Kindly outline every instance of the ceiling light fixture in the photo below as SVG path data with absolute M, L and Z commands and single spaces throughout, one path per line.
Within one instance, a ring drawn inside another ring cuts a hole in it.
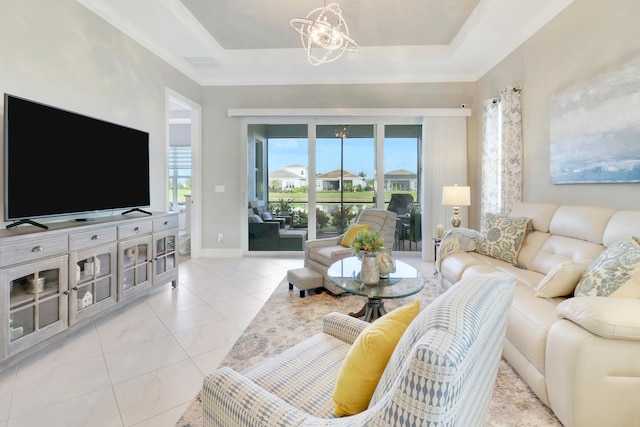
M 325 7 L 314 9 L 304 18 L 294 18 L 290 21 L 290 25 L 300 34 L 302 45 L 306 49 L 308 61 L 314 66 L 333 61 L 341 57 L 344 52 L 355 52 L 358 48 L 357 42 L 350 37 L 348 27 L 342 15 L 342 11 L 337 3 L 331 3 L 327 6 L 325 1 Z

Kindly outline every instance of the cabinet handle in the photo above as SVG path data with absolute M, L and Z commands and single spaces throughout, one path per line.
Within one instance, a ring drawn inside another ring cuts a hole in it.
M 93 235 L 91 238 L 91 240 L 99 240 L 99 235 Z
M 40 245 L 39 246 L 33 247 L 31 251 L 32 252 L 39 252 L 44 250 L 44 247 Z
M 79 290 L 78 289 L 78 287 L 73 287 L 72 289 L 75 291 Z
M 65 295 L 69 295 L 69 291 L 68 290 L 64 290 L 66 291 L 63 291 L 64 296 Z
M 134 232 L 137 232 L 135 233 L 139 232 L 140 228 L 139 230 L 139 227 L 135 227 L 134 230 Z
M 164 221 L 164 224 L 162 225 L 166 225 L 164 226 L 168 225 L 168 221 Z

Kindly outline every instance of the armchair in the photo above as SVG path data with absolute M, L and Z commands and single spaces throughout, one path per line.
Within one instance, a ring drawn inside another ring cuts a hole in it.
M 334 294 L 340 294 L 344 292 L 332 283 L 328 277 L 327 272 L 328 268 L 336 261 L 346 258 L 352 255 L 352 248 L 345 248 L 340 244 L 345 233 L 338 236 L 324 239 L 308 240 L 305 246 L 305 253 L 304 266 L 319 272 L 323 275 L 323 286 L 329 291 Z M 379 232 L 385 242 L 385 246 L 392 248 L 394 240 L 396 221 L 396 213 L 394 212 L 382 209 L 362 209 L 354 222 L 358 224 L 369 224 L 371 232 Z
M 419 314 L 408 327 L 396 347 L 380 379 L 367 409 L 358 414 L 341 418 L 335 418 L 332 396 L 338 373 L 349 350 L 358 335 L 368 324 L 362 321 L 340 313 L 331 313 L 324 317 L 322 332 L 240 373 L 226 367 L 220 368 L 205 378 L 202 393 L 204 427 L 316 426 L 353 427 L 358 426 L 397 427 L 411 425 L 484 426 L 493 390 L 504 341 L 508 312 L 514 292 L 514 280 L 503 274 L 473 276 L 440 296 Z

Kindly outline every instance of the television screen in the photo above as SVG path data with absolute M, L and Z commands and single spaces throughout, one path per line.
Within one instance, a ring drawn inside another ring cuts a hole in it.
M 145 207 L 150 205 L 149 172 L 149 133 L 100 120 L 10 95 L 4 94 L 4 216 L 7 221 L 120 209 Z

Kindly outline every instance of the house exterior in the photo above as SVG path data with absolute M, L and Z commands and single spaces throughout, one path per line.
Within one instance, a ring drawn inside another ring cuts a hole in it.
M 273 171 L 269 171 L 268 177 L 269 181 L 269 187 L 273 190 L 289 190 L 302 187 L 308 185 L 307 176 L 307 167 L 300 164 L 293 164 L 287 166 L 282 169 Z
M 417 173 L 409 171 L 405 169 L 397 169 L 384 174 L 384 185 L 385 191 L 416 191 L 418 187 L 417 182 L 418 184 Z
M 365 187 L 366 183 L 363 178 L 346 170 L 337 169 L 326 173 L 320 174 L 316 176 L 316 189 L 322 191 L 337 191 L 342 190 L 341 183 L 344 183 L 345 190 L 359 186 Z

